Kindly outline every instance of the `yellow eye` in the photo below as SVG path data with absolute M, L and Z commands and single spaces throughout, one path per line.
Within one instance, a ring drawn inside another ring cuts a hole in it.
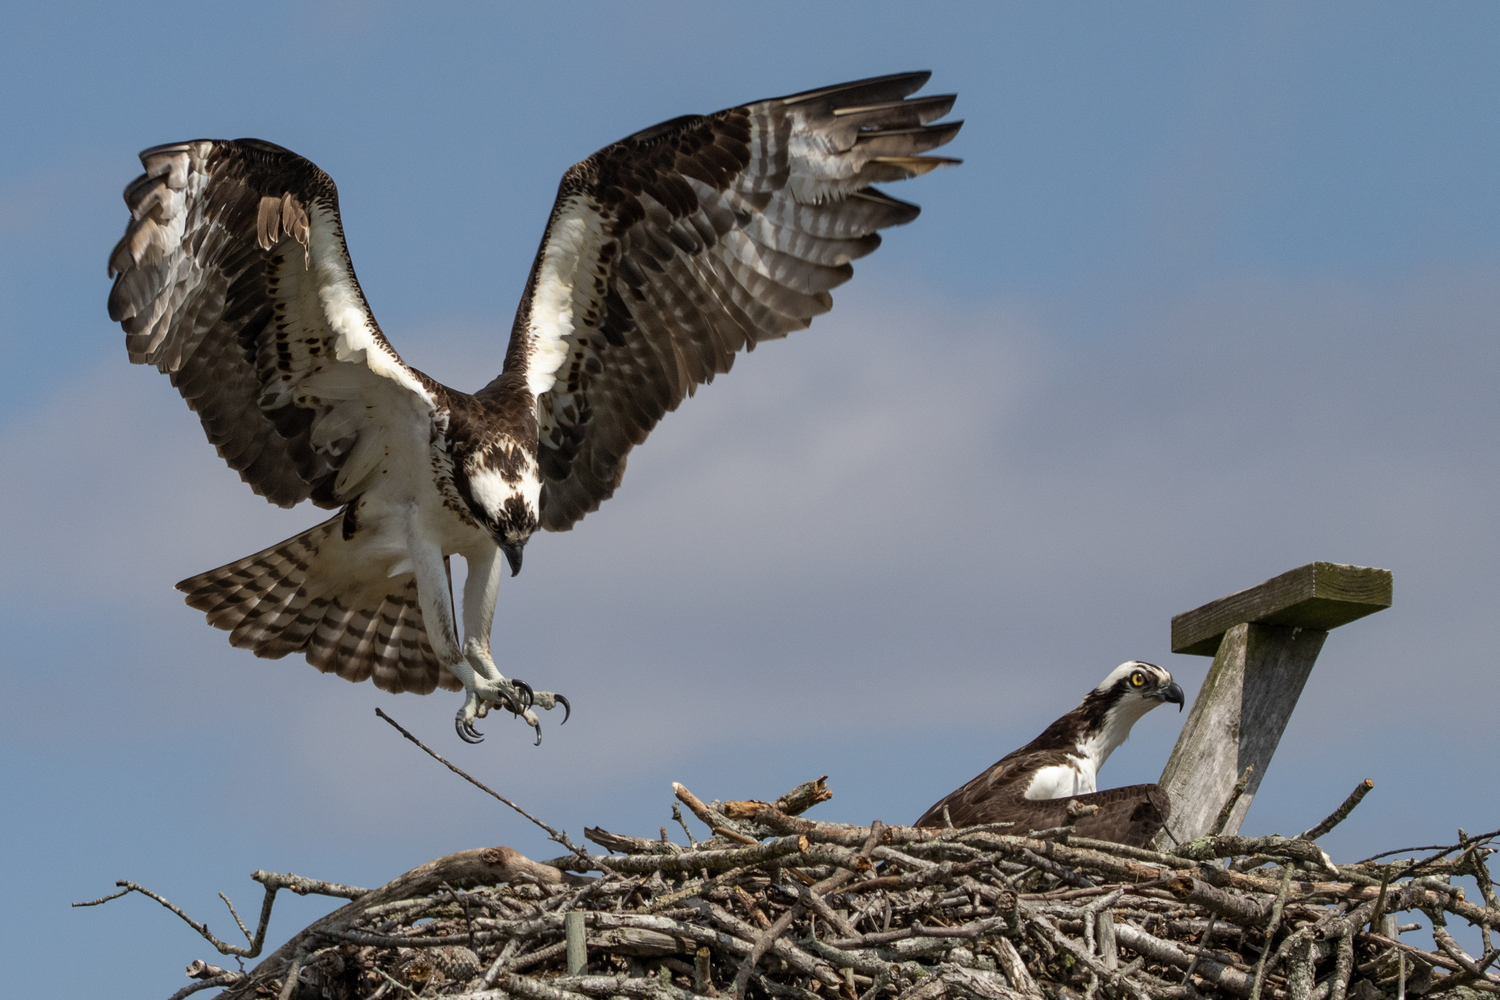
M 1133 687 L 1140 687 L 1144 685 L 1145 679 L 1143 672 L 1137 671 L 1131 675 L 1131 683 Z

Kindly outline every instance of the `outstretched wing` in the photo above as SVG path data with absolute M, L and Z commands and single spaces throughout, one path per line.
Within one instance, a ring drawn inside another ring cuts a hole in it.
M 919 208 L 881 194 L 870 185 L 917 176 L 954 160 L 919 155 L 952 139 L 962 123 L 928 125 L 952 109 L 953 95 L 906 100 L 931 74 L 914 73 L 864 80 L 663 123 L 601 150 L 566 172 L 515 322 L 503 375 L 481 393 L 500 397 L 525 382 L 537 399 L 542 526 L 564 531 L 610 496 L 621 480 L 628 451 L 698 386 L 730 368 L 739 349 L 801 329 L 832 306 L 829 291 L 852 276 L 850 261 L 874 250 L 881 240 L 876 230 L 915 219 Z
M 435 384 L 404 364 L 378 328 L 349 262 L 333 181 L 308 160 L 269 142 L 245 139 L 193 141 L 155 147 L 140 154 L 146 172 L 124 190 L 132 221 L 108 261 L 115 282 L 109 298 L 109 316 L 123 325 L 131 362 L 153 364 L 166 373 L 201 420 L 210 442 L 258 495 L 287 508 L 309 497 L 319 506 L 333 507 L 359 493 L 389 450 L 397 420 L 433 411 Z

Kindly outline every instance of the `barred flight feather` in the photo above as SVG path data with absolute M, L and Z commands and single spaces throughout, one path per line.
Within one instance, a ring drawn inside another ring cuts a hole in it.
M 303 653 L 314 667 L 354 682 L 372 679 L 382 691 L 426 693 L 438 687 L 458 691 L 462 685 L 438 661 L 428 640 L 413 580 L 393 581 L 397 588 L 372 607 L 346 607 L 339 599 L 320 594 L 309 580 L 309 571 L 325 545 L 330 544 L 341 529 L 342 517 L 336 517 L 268 549 L 178 583 L 177 589 L 185 593 L 187 604 L 205 613 L 209 624 L 229 632 L 231 645 L 253 651 L 258 657 L 274 659 L 294 653 Z
M 852 276 L 851 262 L 879 247 L 878 229 L 911 221 L 919 209 L 870 189 L 875 182 L 904 179 L 956 161 L 920 155 L 953 139 L 962 123 L 928 124 L 952 108 L 952 95 L 902 100 L 926 81 L 926 73 L 872 79 L 664 123 L 609 146 L 568 170 L 513 330 L 506 371 L 525 371 L 538 398 L 543 527 L 564 531 L 613 493 L 622 478 L 626 453 L 700 385 L 729 370 L 738 351 L 803 328 L 832 305 L 830 291 Z

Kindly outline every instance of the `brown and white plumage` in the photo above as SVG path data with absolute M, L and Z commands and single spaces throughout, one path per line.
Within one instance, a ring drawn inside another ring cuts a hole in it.
M 1069 803 L 1097 808 L 1072 824 L 1081 836 L 1146 847 L 1171 813 L 1166 792 L 1154 783 L 1097 791 L 1097 772 L 1114 750 L 1127 739 L 1133 724 L 1148 711 L 1164 703 L 1184 704 L 1183 692 L 1164 668 L 1140 661 L 1128 661 L 1116 668 L 1072 710 L 1048 726 L 1036 739 L 1009 754 L 958 789 L 938 801 L 918 819 L 916 826 L 963 826 L 1002 822 L 1014 823 L 1019 833 L 1056 827 L 1070 822 Z
M 912 221 L 919 209 L 874 191 L 870 185 L 923 174 L 949 161 L 916 155 L 950 141 L 962 123 L 928 125 L 952 109 L 952 95 L 904 101 L 929 75 L 924 73 L 882 78 L 663 123 L 604 149 L 570 169 L 565 176 L 516 322 L 505 374 L 522 365 L 538 401 L 543 526 L 563 531 L 613 493 L 623 473 L 626 453 L 688 394 L 732 366 L 737 351 L 808 326 L 813 317 L 831 308 L 830 290 L 852 276 L 851 261 L 879 247 L 879 229 Z
M 457 719 L 462 736 L 494 705 L 553 707 L 556 697 L 503 679 L 489 654 L 489 635 L 502 552 L 516 573 L 525 541 L 538 527 L 565 531 L 615 491 L 631 448 L 700 384 L 729 369 L 738 350 L 804 327 L 831 306 L 830 290 L 852 274 L 850 262 L 876 248 L 881 228 L 910 221 L 919 210 L 871 188 L 955 162 L 922 154 L 951 140 L 960 123 L 932 124 L 952 107 L 951 95 L 906 100 L 929 76 L 917 73 L 871 79 L 666 122 L 603 149 L 566 172 L 516 317 L 502 374 L 472 395 L 443 386 L 403 363 L 373 318 L 348 258 L 333 181 L 311 162 L 262 140 L 203 140 L 156 147 L 141 154 L 146 172 L 125 190 L 132 221 L 111 256 L 110 316 L 124 326 L 131 361 L 155 365 L 170 376 L 226 462 L 259 494 L 284 507 L 306 500 L 343 513 L 271 549 L 178 585 L 237 644 L 269 658 L 301 652 L 320 668 L 396 691 L 462 685 L 467 697 Z M 455 553 L 469 561 L 460 638 L 446 561 Z
M 307 571 L 320 549 L 335 542 L 332 536 L 341 529 L 341 519 L 329 520 L 275 546 L 178 584 L 192 607 L 204 612 L 210 624 L 230 632 L 231 645 L 252 650 L 259 657 L 276 658 L 300 651 L 315 668 L 357 682 L 372 678 L 381 690 L 426 694 L 437 688 L 462 690 L 462 683 L 438 660 L 426 635 L 414 580 L 408 577 L 391 582 L 385 593 L 372 600 L 349 603 L 308 586 Z
M 147 171 L 124 191 L 133 218 L 110 258 L 110 271 L 117 277 L 109 298 L 110 317 L 122 325 L 131 362 L 153 364 L 170 376 L 221 455 L 257 493 L 286 508 L 306 499 L 333 509 L 363 484 L 380 417 L 367 413 L 368 401 L 431 413 L 436 385 L 403 364 L 373 319 L 348 259 L 333 181 L 311 163 L 279 147 L 253 139 L 230 142 L 202 141 L 155 147 L 140 154 Z M 360 476 L 336 476 L 352 456 Z

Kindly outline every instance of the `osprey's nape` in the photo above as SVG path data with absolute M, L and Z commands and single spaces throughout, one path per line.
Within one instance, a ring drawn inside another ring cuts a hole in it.
M 1054 828 L 1071 822 L 1080 836 L 1146 847 L 1170 815 L 1170 801 L 1159 785 L 1147 784 L 1097 791 L 1097 773 L 1112 752 L 1127 739 L 1133 724 L 1151 709 L 1168 702 L 1183 707 L 1185 693 L 1164 668 L 1140 661 L 1129 661 L 1116 668 L 1072 710 L 1051 724 L 1036 739 L 1005 757 L 927 810 L 914 825 L 933 826 L 1010 822 L 1016 824 L 1016 833 Z M 1092 808 L 1079 818 L 1069 814 L 1069 803 Z
M 306 501 L 340 513 L 291 539 L 177 585 L 233 643 L 266 658 L 302 653 L 317 669 L 393 691 L 465 690 L 455 727 L 466 740 L 479 740 L 472 723 L 495 706 L 519 712 L 541 733 L 534 708 L 570 707 L 564 698 L 503 677 L 491 656 L 490 631 L 501 572 L 519 572 L 524 544 L 537 528 L 566 531 L 619 487 L 627 454 L 697 386 L 728 370 L 738 351 L 803 328 L 832 305 L 830 290 L 852 276 L 851 261 L 877 248 L 880 229 L 912 221 L 920 210 L 873 188 L 959 161 L 922 155 L 954 138 L 962 123 L 936 123 L 955 103 L 952 95 L 909 98 L 930 76 L 922 72 L 867 79 L 663 123 L 607 147 L 565 172 L 518 310 L 500 375 L 472 394 L 445 387 L 404 363 L 376 323 L 349 260 L 333 181 L 307 159 L 260 140 L 200 140 L 155 147 L 140 154 L 146 171 L 124 191 L 132 220 L 110 257 L 109 315 L 124 326 L 130 359 L 168 373 L 223 458 L 258 494 L 283 507 Z M 447 560 L 456 553 L 468 561 L 460 637 Z

